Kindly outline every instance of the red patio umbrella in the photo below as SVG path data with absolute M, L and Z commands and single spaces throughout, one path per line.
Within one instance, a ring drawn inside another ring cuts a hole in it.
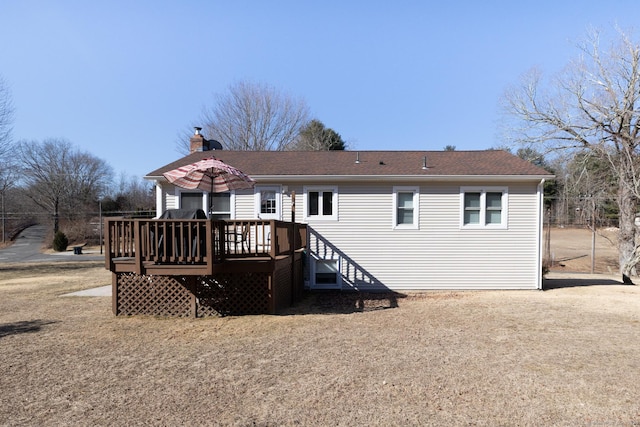
M 163 173 L 164 177 L 171 183 L 177 186 L 188 189 L 199 189 L 213 193 L 234 190 L 253 188 L 255 184 L 254 180 L 238 169 L 212 157 L 213 158 L 207 158 L 191 164 L 179 167 L 173 170 Z

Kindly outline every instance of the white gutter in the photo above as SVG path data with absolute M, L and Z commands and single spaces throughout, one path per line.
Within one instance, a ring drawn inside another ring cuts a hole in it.
M 165 210 L 163 206 L 165 202 L 163 199 L 163 192 L 161 182 L 157 181 L 155 186 L 155 190 L 156 196 L 155 194 L 156 202 L 156 219 L 158 219 L 161 215 L 161 213 Z
M 296 182 L 303 181 L 307 182 L 350 181 L 375 181 L 379 182 L 384 181 L 405 181 L 409 182 L 422 181 L 453 181 L 458 182 L 481 181 L 491 180 L 492 181 L 507 181 L 511 182 L 536 180 L 548 178 L 552 178 L 552 175 L 547 176 L 541 175 L 442 175 L 250 175 L 254 180 L 265 181 L 282 181 Z
M 250 175 L 253 180 L 260 182 L 277 182 L 281 183 L 290 182 L 307 182 L 312 183 L 319 182 L 323 183 L 348 181 L 353 182 L 380 182 L 384 181 L 405 182 L 414 182 L 418 181 L 435 182 L 474 182 L 478 181 L 515 182 L 529 182 L 533 180 L 542 180 L 555 177 L 552 175 Z M 145 176 L 144 179 L 167 182 L 165 176 Z

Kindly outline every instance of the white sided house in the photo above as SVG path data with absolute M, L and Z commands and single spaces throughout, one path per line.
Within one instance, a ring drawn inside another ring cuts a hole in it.
M 198 151 L 149 173 L 145 178 L 156 181 L 157 209 L 159 215 L 167 209 L 211 209 L 209 217 L 221 219 L 274 219 L 307 223 L 309 230 L 306 260 L 308 288 L 314 289 L 395 290 L 462 289 L 540 289 L 542 284 L 542 210 L 544 181 L 554 177 L 548 172 L 504 151 L 369 151 L 263 152 L 215 150 Z M 212 201 L 206 192 L 184 190 L 168 183 L 161 173 L 212 156 L 241 170 L 257 181 L 254 189 L 212 195 Z

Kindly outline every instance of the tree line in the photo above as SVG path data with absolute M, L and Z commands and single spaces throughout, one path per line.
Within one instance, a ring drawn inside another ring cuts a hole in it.
M 13 145 L 12 156 L 2 156 L 0 164 L 0 231 L 3 243 L 11 239 L 24 227 L 37 223 L 49 225 L 52 235 L 61 229 L 71 241 L 98 241 L 99 217 L 104 215 L 141 214 L 153 210 L 155 202 L 152 184 L 135 177 L 121 176 L 115 180 L 112 168 L 103 160 L 77 148 L 67 140 L 51 138 L 41 141 L 22 141 Z

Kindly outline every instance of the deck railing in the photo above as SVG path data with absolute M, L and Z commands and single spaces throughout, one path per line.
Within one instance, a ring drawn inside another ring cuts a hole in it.
M 105 235 L 106 267 L 113 271 L 114 260 L 134 261 L 139 272 L 143 264 L 168 265 L 210 265 L 223 262 L 227 259 L 251 257 L 269 257 L 273 259 L 279 256 L 289 254 L 306 246 L 307 232 L 306 225 L 273 220 L 223 220 L 193 219 L 189 220 L 167 219 L 119 219 L 105 220 Z

